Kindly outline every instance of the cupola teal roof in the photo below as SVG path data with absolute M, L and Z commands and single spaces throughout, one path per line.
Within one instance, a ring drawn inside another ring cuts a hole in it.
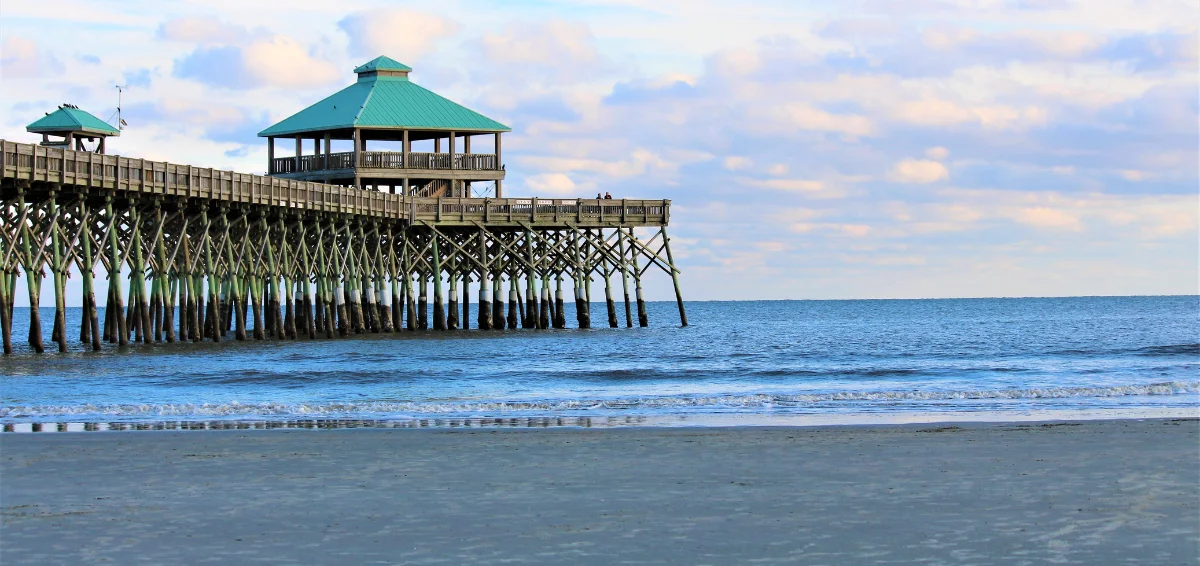
M 388 57 L 381 56 L 356 68 L 355 72 L 359 75 L 357 82 L 283 120 L 260 132 L 259 137 L 283 136 L 352 128 L 379 129 L 435 130 L 465 132 L 510 132 L 509 127 L 458 104 L 410 81 L 407 76 L 411 68 Z
M 364 64 L 359 66 L 354 69 L 354 73 L 361 73 L 373 71 L 396 71 L 411 72 L 412 68 L 386 56 L 380 56 Z
M 120 136 L 120 131 L 91 114 L 73 105 L 63 104 L 56 110 L 35 121 L 27 126 L 27 131 L 31 133 L 56 134 L 79 133 L 106 136 Z

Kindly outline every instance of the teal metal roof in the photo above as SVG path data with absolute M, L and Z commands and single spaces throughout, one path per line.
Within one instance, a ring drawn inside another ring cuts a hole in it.
M 386 56 L 381 56 L 354 69 L 354 73 L 361 73 L 375 71 L 398 71 L 411 72 L 412 68 Z
M 63 133 L 76 132 L 109 136 L 120 136 L 120 131 L 91 114 L 76 107 L 64 104 L 57 109 L 27 126 L 27 131 L 33 133 Z
M 386 57 L 380 57 L 355 69 L 360 75 L 357 82 L 260 132 L 259 137 L 278 136 L 351 128 L 433 130 L 468 132 L 509 132 L 510 128 L 439 95 L 408 80 L 407 76 L 363 75 L 378 70 L 404 70 L 409 68 Z M 399 65 L 390 68 L 384 65 Z

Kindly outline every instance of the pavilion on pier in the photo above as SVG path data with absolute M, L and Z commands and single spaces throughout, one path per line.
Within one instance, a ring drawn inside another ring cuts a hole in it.
M 353 84 L 258 133 L 268 139 L 268 174 L 277 177 L 375 189 L 411 196 L 434 197 L 472 197 L 472 182 L 489 188 L 487 196 L 501 197 L 505 171 L 501 156 L 501 135 L 512 129 L 409 81 L 410 67 L 383 55 L 354 69 L 359 79 Z M 291 157 L 275 157 L 277 139 L 294 139 L 295 151 Z M 472 153 L 472 139 L 483 136 L 488 149 L 488 153 Z M 332 141 L 351 141 L 351 151 L 331 152 Z M 412 152 L 413 142 L 431 142 L 433 151 Z M 377 149 L 385 144 L 390 150 Z
M 105 141 L 107 137 L 120 135 L 120 131 L 97 117 L 71 104 L 62 104 L 56 110 L 45 115 L 27 126 L 27 132 L 42 134 L 41 146 L 69 149 L 73 148 L 78 151 L 85 151 L 84 141 L 95 142 L 94 152 L 104 154 L 106 149 Z

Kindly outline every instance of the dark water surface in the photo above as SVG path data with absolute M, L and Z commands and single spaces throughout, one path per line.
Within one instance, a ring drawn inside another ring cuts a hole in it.
M 16 309 L 17 354 L 0 359 L 0 422 L 159 421 L 166 419 L 395 419 L 437 417 L 645 416 L 732 413 L 768 415 L 791 414 L 1200 407 L 1200 296 L 1025 299 L 704 302 L 687 304 L 691 327 L 678 328 L 674 303 L 650 303 L 651 328 L 542 331 L 455 331 L 365 335 L 348 339 L 152 345 L 85 353 L 77 342 L 80 310 L 72 308 L 67 319 L 73 352 L 34 354 L 23 344 L 28 309 Z M 48 347 L 53 310 L 41 309 Z M 604 304 L 595 304 L 592 312 L 603 325 Z

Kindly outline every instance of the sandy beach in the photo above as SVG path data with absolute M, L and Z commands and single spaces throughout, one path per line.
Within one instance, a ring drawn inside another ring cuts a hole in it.
M 517 430 L 302 430 L 0 434 L 1 561 L 5 564 L 146 563 L 539 564 L 951 563 L 960 564 L 1196 564 L 1200 537 L 1200 420 L 1161 419 L 1034 423 L 816 427 L 648 428 Z

